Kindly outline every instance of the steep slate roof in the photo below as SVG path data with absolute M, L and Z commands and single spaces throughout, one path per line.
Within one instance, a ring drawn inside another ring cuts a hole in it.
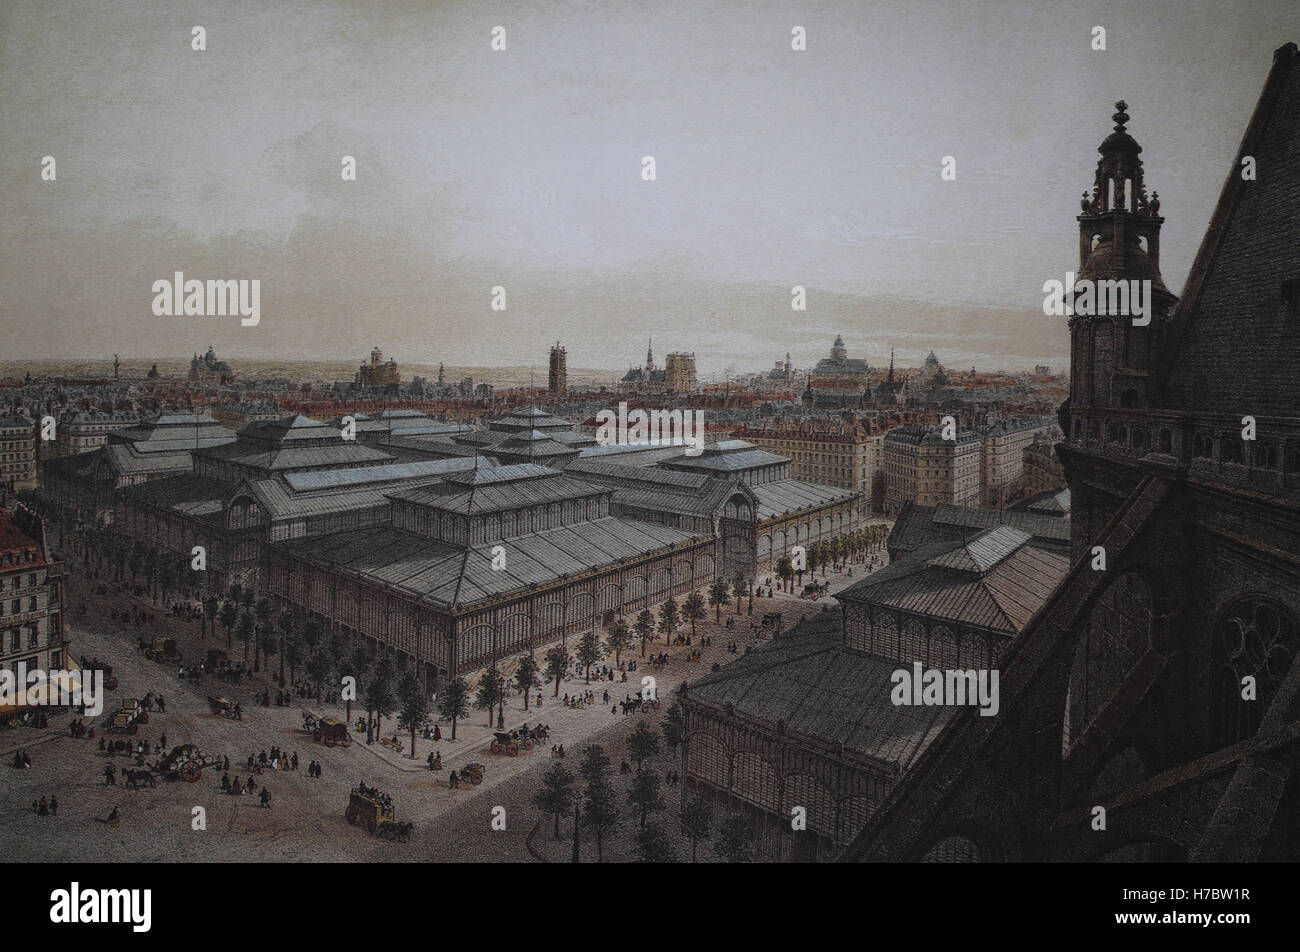
M 696 537 L 671 528 L 612 516 L 512 538 L 506 570 L 493 570 L 492 541 L 465 549 L 385 526 L 338 533 L 276 544 L 284 551 L 340 572 L 391 588 L 443 608 L 472 604 L 491 596 L 520 592 L 530 585 L 554 582 L 562 576 L 589 572 L 594 566 L 613 563 L 677 543 L 693 541 Z
M 922 506 L 909 501 L 902 508 L 889 535 L 887 545 L 890 550 L 905 554 L 935 543 L 960 541 L 979 531 L 1003 525 L 1010 526 L 1028 533 L 1037 545 L 1067 551 L 1070 543 L 1070 520 L 1057 515 L 1017 510 L 986 510 L 948 504 Z
M 590 484 L 536 464 L 518 464 L 455 474 L 436 486 L 391 493 L 390 497 L 444 511 L 467 513 L 510 510 L 612 492 L 609 488 Z
M 856 495 L 854 491 L 836 487 L 811 483 L 795 479 L 783 479 L 748 486 L 758 500 L 757 514 L 758 520 L 762 521 L 782 515 L 788 512 L 793 513 L 805 509 L 851 499 Z
M 1185 411 L 1220 414 L 1294 417 L 1295 394 L 1300 391 L 1300 287 L 1293 287 L 1290 307 L 1283 303 L 1283 282 L 1300 282 L 1300 265 L 1294 252 L 1300 245 L 1300 74 L 1296 45 L 1291 43 L 1276 51 L 1275 63 L 1226 182 L 1176 312 L 1166 348 L 1165 382 L 1156 405 Z M 1243 181 L 1241 159 L 1248 154 L 1256 159 L 1257 179 Z
M 841 613 L 830 611 L 815 615 L 774 638 L 769 644 L 747 652 L 718 670 L 688 684 L 691 700 L 723 710 L 730 702 L 737 713 L 773 724 L 783 720 L 785 733 L 813 738 L 828 744 L 842 742 L 849 759 L 866 759 L 892 766 L 895 775 L 905 769 L 930 742 L 952 716 L 954 708 L 939 706 L 895 706 L 890 699 L 891 677 L 899 665 L 842 647 Z
M 940 543 L 926 546 L 897 560 L 839 593 L 838 600 L 863 602 L 1013 635 L 1021 631 L 1066 575 L 1069 565 L 1066 555 L 1028 544 L 1028 535 L 1005 526 L 985 533 L 970 543 Z

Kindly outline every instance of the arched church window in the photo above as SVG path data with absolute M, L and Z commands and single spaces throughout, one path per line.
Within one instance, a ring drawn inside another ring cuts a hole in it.
M 1256 732 L 1273 697 L 1288 673 L 1296 647 L 1296 625 L 1288 611 L 1279 602 L 1260 596 L 1247 596 L 1236 601 L 1224 613 L 1217 626 L 1220 657 L 1220 741 L 1225 746 L 1250 737 Z M 1254 699 L 1245 699 L 1246 678 L 1253 678 Z

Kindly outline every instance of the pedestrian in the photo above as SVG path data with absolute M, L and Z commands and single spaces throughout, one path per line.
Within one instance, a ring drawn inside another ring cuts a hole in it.
M 57 796 L 52 794 L 50 797 L 50 811 L 52 815 L 57 817 L 58 813 L 58 803 Z

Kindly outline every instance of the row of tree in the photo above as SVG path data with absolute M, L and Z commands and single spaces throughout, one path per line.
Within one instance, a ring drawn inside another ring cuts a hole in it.
M 788 585 L 791 580 L 797 578 L 798 583 L 802 586 L 805 571 L 813 576 L 820 567 L 824 579 L 827 568 L 833 568 L 850 559 L 859 558 L 871 552 L 879 551 L 886 543 L 890 527 L 881 523 L 861 528 L 843 536 L 814 542 L 805 547 L 805 554 L 800 567 L 796 568 L 793 560 L 789 555 L 778 558 L 774 573 Z
M 598 862 L 603 860 L 604 838 L 617 829 L 624 817 L 612 780 L 612 763 L 600 744 L 585 747 L 578 766 L 583 788 L 561 759 L 554 762 L 543 776 L 542 785 L 533 798 L 533 806 L 553 818 L 553 838 L 561 839 L 560 820 L 573 817 L 573 861 L 580 861 L 579 829 L 585 829 L 594 836 Z M 679 861 L 676 849 L 664 826 L 652 817 L 666 809 L 659 772 L 643 769 L 660 751 L 659 735 L 644 721 L 640 721 L 628 740 L 629 754 L 638 765 L 625 799 L 637 824 L 636 841 L 637 855 L 642 862 L 667 863 Z M 687 803 L 680 814 L 681 833 L 691 842 L 691 863 L 696 861 L 699 842 L 712 839 L 715 853 L 726 862 L 749 862 L 753 857 L 754 830 L 742 814 L 732 814 L 717 826 L 710 804 L 696 797 Z M 660 726 L 664 740 L 674 752 L 683 738 L 684 724 L 681 708 L 674 702 Z

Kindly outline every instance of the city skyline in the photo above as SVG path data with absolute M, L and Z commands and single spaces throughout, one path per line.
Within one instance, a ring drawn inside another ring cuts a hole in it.
M 720 7 L 692 8 L 686 32 L 664 10 L 611 12 L 572 2 L 540 12 L 509 4 L 481 20 L 456 4 L 358 19 L 347 5 L 320 4 L 287 14 L 250 13 L 220 3 L 204 9 L 207 50 L 190 49 L 191 25 L 159 6 L 33 16 L 39 5 L 8 6 L 0 114 L 10 120 L 5 152 L 4 329 L 21 328 L 31 357 L 89 358 L 87 338 L 110 338 L 118 353 L 181 357 L 210 343 L 233 358 L 343 359 L 376 343 L 411 362 L 544 366 L 549 340 L 575 340 L 574 367 L 620 367 L 634 361 L 647 329 L 670 349 L 695 350 L 705 377 L 793 353 L 797 364 L 814 361 L 837 333 L 875 365 L 894 347 L 919 354 L 941 346 L 949 364 L 1023 368 L 1064 362 L 1066 328 L 1040 314 L 1041 285 L 1072 263 L 1071 217 L 1114 101 L 1125 97 L 1167 220 L 1164 273 L 1179 292 L 1261 75 L 1259 66 L 1293 18 L 1266 5 L 1165 7 L 1138 26 L 1104 3 L 1061 10 L 992 2 L 954 17 L 943 6 L 819 6 L 797 14 L 770 2 L 740 21 Z M 264 321 L 244 329 L 236 318 L 155 318 L 150 286 L 178 269 L 200 278 L 262 280 Z M 1212 81 L 1165 68 L 1193 57 L 1250 65 Z M 92 35 L 100 56 L 70 54 L 70 35 Z M 792 286 L 808 288 L 808 311 L 790 311 Z M 1091 28 L 1109 23 L 1106 51 L 1091 49 Z M 357 181 L 341 180 L 343 155 L 357 158 Z M 641 180 L 642 156 L 656 156 L 656 181 Z M 490 28 L 505 26 L 507 49 L 492 51 Z M 44 155 L 57 159 L 57 180 L 40 180 Z M 492 288 L 506 288 L 507 310 L 491 311 Z M 941 180 L 943 156 L 956 158 L 956 181 Z M 791 50 L 792 27 L 806 29 L 807 50 Z

